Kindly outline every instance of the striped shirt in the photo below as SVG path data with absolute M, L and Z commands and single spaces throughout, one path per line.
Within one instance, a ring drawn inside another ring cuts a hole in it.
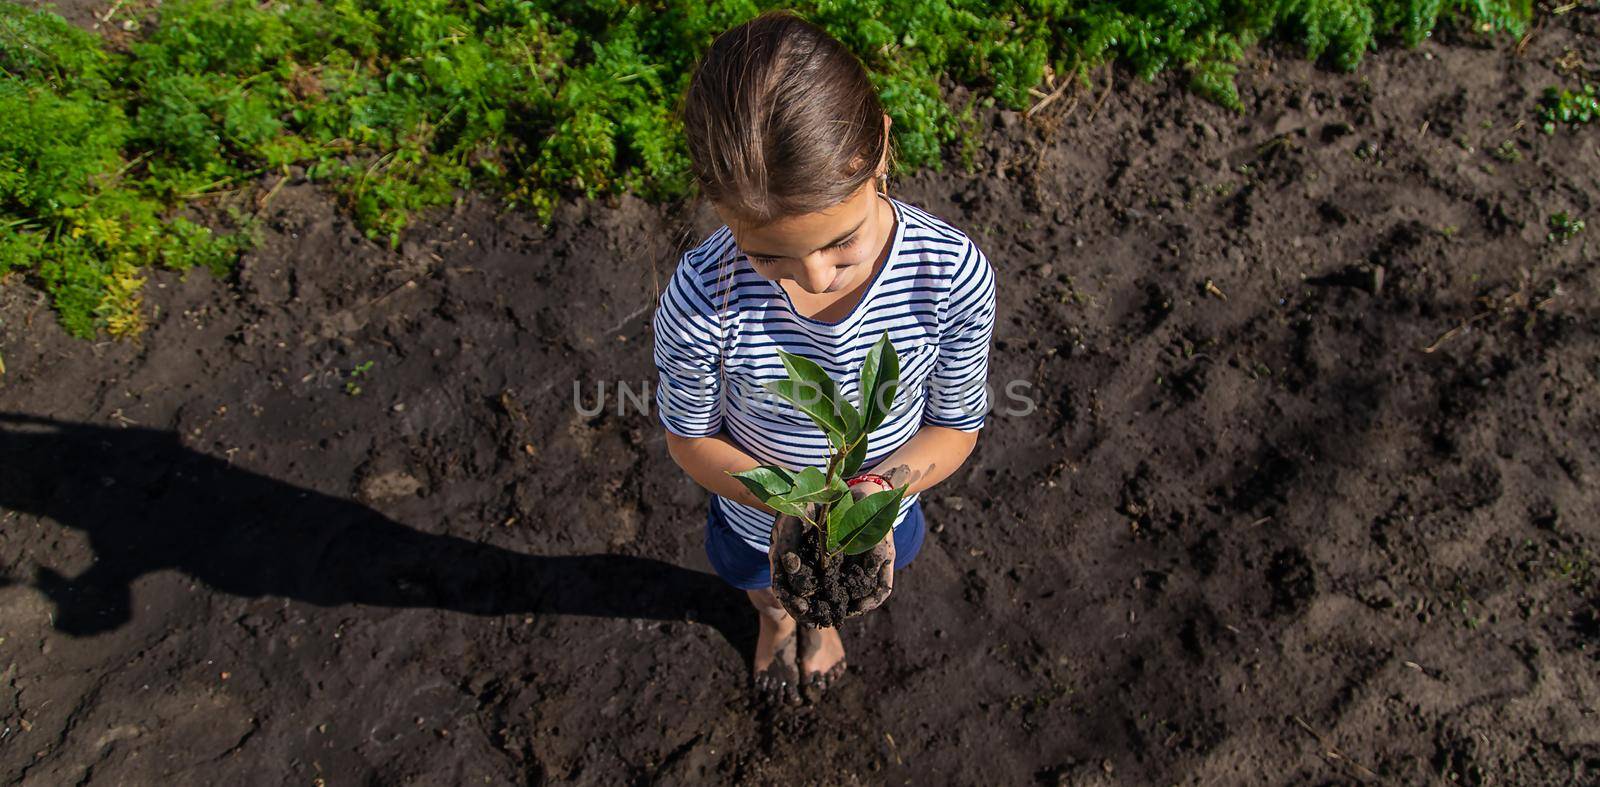
M 795 470 L 808 466 L 825 467 L 830 448 L 824 432 L 790 403 L 764 390 L 765 382 L 788 378 L 777 349 L 817 362 L 837 384 L 840 394 L 860 407 L 859 370 L 869 349 L 887 331 L 900 360 L 900 387 L 887 418 L 869 436 L 863 471 L 869 470 L 898 449 L 926 423 L 973 432 L 983 427 L 990 399 L 985 382 L 995 315 L 995 285 L 992 265 L 967 235 L 923 210 L 889 197 L 897 219 L 889 255 L 852 312 L 833 323 L 800 316 L 781 285 L 758 274 L 724 225 L 683 257 L 661 297 L 653 322 L 658 383 L 654 399 L 664 428 L 682 437 L 705 437 L 721 432 L 758 461 Z M 713 494 L 710 501 L 745 542 L 764 553 L 768 550 L 773 514 Z M 898 526 L 919 495 L 905 496 L 894 525 Z

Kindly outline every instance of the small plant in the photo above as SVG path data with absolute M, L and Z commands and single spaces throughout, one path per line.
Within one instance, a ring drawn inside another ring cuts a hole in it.
M 358 384 L 357 379 L 367 375 L 375 362 L 368 360 L 355 367 L 349 374 L 349 378 L 345 384 L 345 391 L 348 395 L 357 396 L 362 392 L 362 387 Z
M 1540 102 L 1539 117 L 1542 133 L 1553 134 L 1560 123 L 1575 126 L 1591 122 L 1600 116 L 1600 84 L 1585 84 L 1577 91 L 1547 87 Z
M 1513 140 L 1507 139 L 1491 151 L 1491 155 L 1498 160 L 1505 163 L 1516 163 L 1522 159 L 1522 154 Z
M 766 465 L 729 475 L 739 479 L 758 499 L 781 514 L 800 519 L 804 530 L 799 556 L 789 552 L 782 558 L 783 572 L 773 577 L 774 584 L 787 583 L 790 597 L 808 600 L 790 611 L 811 625 L 831 626 L 844 617 L 847 601 L 858 601 L 875 590 L 859 561 L 847 568 L 851 558 L 873 550 L 890 532 L 906 490 L 903 486 L 854 499 L 846 480 L 858 471 L 867 453 L 868 435 L 886 419 L 899 385 L 899 360 L 886 332 L 867 354 L 859 374 L 861 409 L 840 395 L 838 388 L 819 365 L 805 358 L 779 350 L 789 378 L 768 383 L 765 388 L 795 405 L 827 435 L 831 450 L 824 468 L 806 467 L 794 472 L 780 466 Z
M 1571 217 L 1565 210 L 1549 216 L 1548 225 L 1551 231 L 1547 235 L 1547 241 L 1565 243 L 1585 229 L 1585 222 L 1580 218 Z

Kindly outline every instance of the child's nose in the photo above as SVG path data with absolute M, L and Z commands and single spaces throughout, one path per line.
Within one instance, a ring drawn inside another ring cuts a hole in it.
M 831 284 L 837 270 L 831 262 L 818 255 L 803 262 L 803 268 L 801 276 L 801 284 L 807 289 L 813 291 L 821 291 Z

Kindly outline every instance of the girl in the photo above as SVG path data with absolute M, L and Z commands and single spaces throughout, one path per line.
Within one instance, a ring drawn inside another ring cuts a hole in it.
M 871 435 L 863 473 L 850 480 L 857 498 L 893 486 L 908 486 L 893 530 L 873 553 L 883 565 L 880 592 L 850 613 L 866 612 L 887 596 L 894 574 L 918 553 L 925 529 L 918 496 L 956 471 L 974 448 L 989 405 L 985 381 L 995 310 L 994 276 L 988 261 L 967 236 L 931 214 L 886 195 L 891 124 L 860 62 L 834 38 L 790 11 L 767 12 L 719 36 L 696 69 L 682 109 L 695 178 L 724 225 L 683 257 L 662 296 L 653 320 L 658 381 L 656 403 L 672 458 L 710 493 L 705 544 L 712 567 L 730 584 L 747 592 L 761 623 L 752 672 L 759 692 L 773 700 L 796 700 L 801 681 L 813 697 L 845 670 L 844 647 L 836 629 L 800 630 L 771 588 L 771 564 L 799 523 L 768 508 L 729 474 L 769 463 L 794 469 L 825 464 L 828 439 L 801 411 L 764 391 L 763 383 L 786 377 L 778 349 L 815 360 L 839 384 L 840 394 L 860 403 L 856 374 L 866 353 L 886 330 L 900 358 L 901 385 L 888 418 Z

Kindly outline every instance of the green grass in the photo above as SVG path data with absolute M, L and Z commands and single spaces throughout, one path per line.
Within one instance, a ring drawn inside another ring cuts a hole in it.
M 136 41 L 119 49 L 51 15 L 0 4 L 0 193 L 0 277 L 19 271 L 49 291 L 62 324 L 75 335 L 135 335 L 144 326 L 138 291 L 149 266 L 226 272 L 251 241 L 251 231 L 216 232 L 176 214 L 194 200 L 296 166 L 336 191 L 367 237 L 394 245 L 416 211 L 452 201 L 459 189 L 481 188 L 548 221 L 557 200 L 630 192 L 655 201 L 685 196 L 692 187 L 685 145 L 673 113 L 697 56 L 717 33 L 775 4 L 733 0 L 576 1 L 532 0 L 275 0 L 176 0 L 141 16 Z M 1034 1 L 1015 3 L 816 0 L 794 6 L 845 42 L 864 60 L 894 122 L 901 171 L 941 164 L 947 152 L 969 166 L 975 153 L 974 104 L 951 108 L 940 88 L 941 75 L 974 88 L 983 105 L 1025 109 L 1048 72 L 1087 85 L 1090 71 L 1114 59 L 1145 79 L 1175 68 L 1199 94 L 1238 110 L 1234 65 L 1257 41 L 1273 37 L 1334 68 L 1353 69 L 1380 41 L 1416 45 L 1446 16 L 1474 32 L 1520 34 L 1531 16 L 1531 0 L 1286 0 L 1234 3 L 1212 0 Z M 230 223 L 250 227 L 252 216 L 234 214 Z

